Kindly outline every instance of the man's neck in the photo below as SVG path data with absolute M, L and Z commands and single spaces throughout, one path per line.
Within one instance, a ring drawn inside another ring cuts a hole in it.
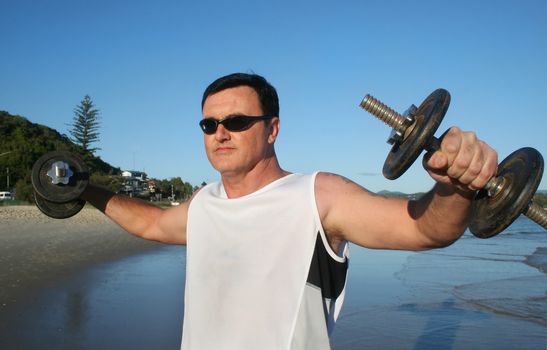
M 291 173 L 285 171 L 280 167 L 276 157 L 269 158 L 258 164 L 252 169 L 244 173 L 230 174 L 221 174 L 222 182 L 228 198 L 238 198 L 252 193 Z

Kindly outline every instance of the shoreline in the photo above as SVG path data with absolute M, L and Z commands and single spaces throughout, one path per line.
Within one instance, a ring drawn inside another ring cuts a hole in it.
M 0 310 L 6 312 L 24 305 L 27 299 L 31 298 L 43 288 L 54 285 L 64 278 L 98 264 L 161 248 L 164 244 L 144 240 L 127 233 L 95 208 L 86 208 L 73 217 L 61 221 L 47 217 L 34 206 L 5 206 L 0 208 Z

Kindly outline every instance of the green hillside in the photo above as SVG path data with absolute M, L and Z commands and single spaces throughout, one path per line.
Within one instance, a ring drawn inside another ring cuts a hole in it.
M 85 161 L 92 175 L 98 176 L 103 175 L 113 175 L 121 173 L 120 169 L 114 167 L 89 153 L 84 152 L 82 148 L 71 142 L 66 135 L 61 134 L 55 130 L 43 125 L 33 123 L 21 116 L 12 115 L 4 111 L 0 111 L 0 191 L 8 190 L 8 173 L 9 175 L 9 190 L 16 189 L 17 199 L 30 200 L 32 192 L 30 178 L 32 166 L 37 159 L 45 153 L 55 150 L 65 150 L 79 154 Z

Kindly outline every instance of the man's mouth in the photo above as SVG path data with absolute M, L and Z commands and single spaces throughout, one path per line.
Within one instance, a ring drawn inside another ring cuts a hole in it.
M 223 146 L 225 147 L 217 147 L 215 151 L 217 153 L 226 153 L 231 151 L 235 149 L 231 147 L 227 147 Z

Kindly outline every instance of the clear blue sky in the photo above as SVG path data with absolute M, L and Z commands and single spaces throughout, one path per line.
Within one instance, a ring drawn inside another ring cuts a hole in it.
M 365 94 L 370 93 L 402 112 L 412 103 L 418 104 L 434 89 L 442 87 L 450 91 L 453 101 L 437 135 L 453 124 L 473 131 L 497 149 L 502 159 L 518 147 L 533 146 L 547 157 L 547 0 L 475 1 L 220 1 L 50 0 L 46 1 L 0 0 L 2 27 L 0 34 L 0 109 L 67 133 L 74 107 L 88 93 L 101 111 L 102 123 L 99 157 L 123 169 L 145 170 L 151 177 L 164 178 L 179 176 L 195 185 L 216 180 L 218 176 L 206 159 L 198 126 L 202 90 L 213 80 L 222 75 L 238 71 L 262 74 L 276 87 L 280 96 L 282 128 L 276 148 L 283 167 L 294 172 L 329 171 L 342 174 L 374 191 L 385 189 L 409 192 L 428 190 L 433 184 L 418 162 L 397 181 L 388 181 L 380 175 L 389 147 L 385 142 L 389 128 L 361 110 L 358 105 Z M 545 177 L 539 188 L 547 189 Z

